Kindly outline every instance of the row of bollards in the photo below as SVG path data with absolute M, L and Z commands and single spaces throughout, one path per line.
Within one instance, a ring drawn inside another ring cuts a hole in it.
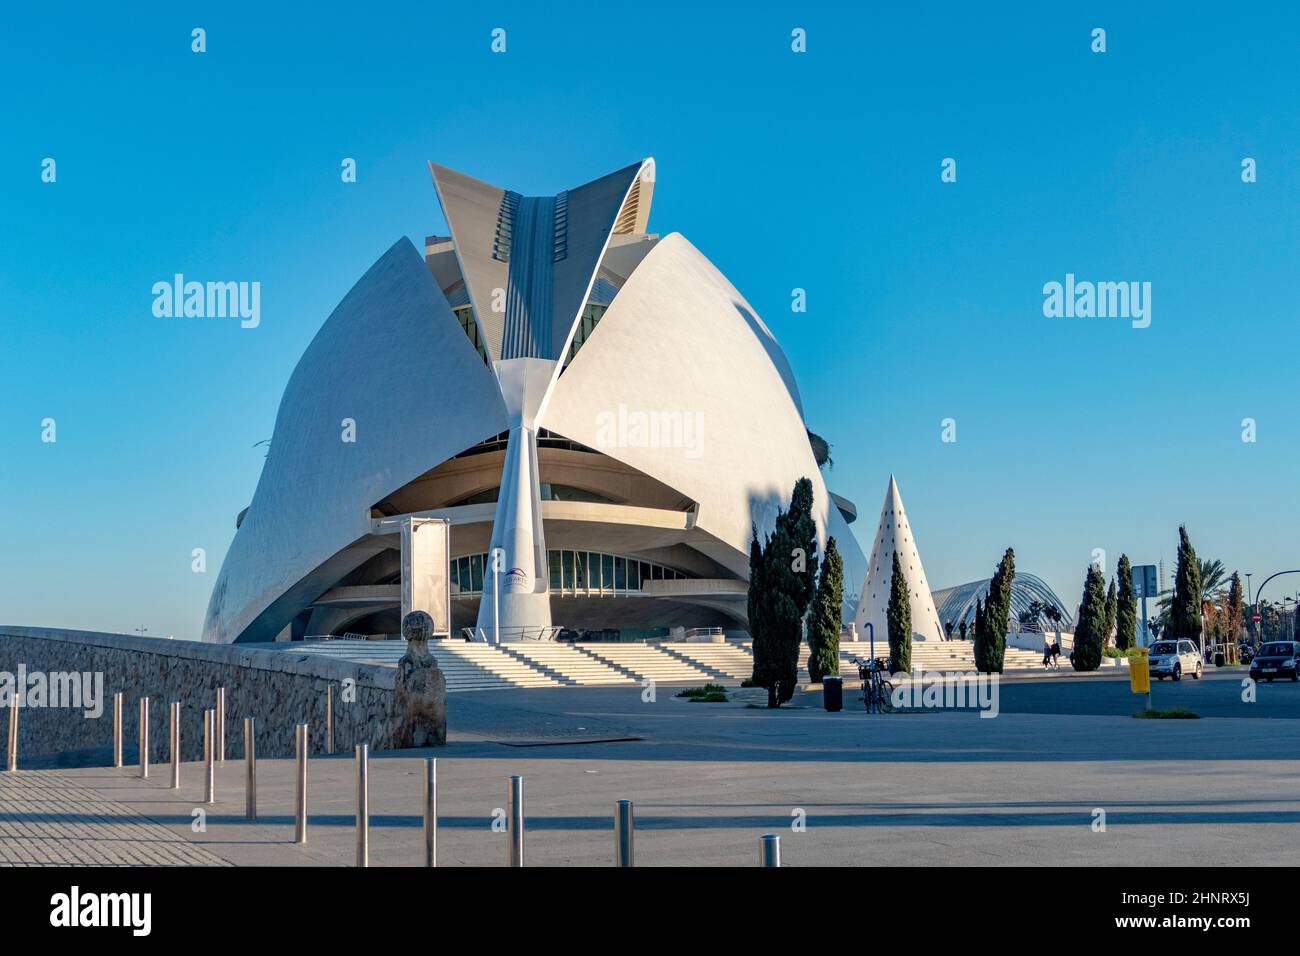
M 215 765 L 225 761 L 225 688 L 217 688 L 216 707 L 203 710 L 204 801 L 215 804 Z M 369 866 L 369 743 L 355 745 L 356 799 L 356 867 Z M 309 724 L 300 721 L 295 727 L 295 844 L 307 844 Z M 524 867 L 525 812 L 524 807 L 524 777 L 515 774 L 509 778 L 506 830 L 508 838 L 508 866 Z M 437 867 L 437 761 L 433 757 L 425 760 L 423 794 L 424 866 Z M 614 862 L 617 867 L 635 867 L 635 824 L 632 800 L 618 800 L 614 811 Z M 257 821 L 256 727 L 254 717 L 244 718 L 246 821 Z M 181 702 L 169 703 L 170 788 L 180 789 Z M 149 697 L 140 699 L 139 777 L 149 777 Z M 113 698 L 113 767 L 122 768 L 123 692 L 116 692 Z M 780 837 L 772 833 L 759 837 L 759 867 L 780 867 Z M 17 770 L 18 708 L 16 700 L 9 708 L 7 765 L 10 772 Z M 326 688 L 326 752 L 333 753 L 332 688 Z
M 226 762 L 225 731 L 226 727 L 225 688 L 220 686 L 216 691 L 216 699 L 210 740 L 205 741 L 205 755 L 211 750 L 215 751 L 213 760 L 219 764 Z M 171 702 L 168 709 L 170 719 L 168 742 L 171 760 L 171 785 L 174 790 L 179 787 L 180 715 L 180 702 Z M 124 725 L 124 692 L 114 692 L 112 706 L 113 731 L 112 736 L 113 768 L 124 767 L 123 753 Z M 149 748 L 149 724 L 150 698 L 142 697 L 139 702 L 139 724 L 138 741 L 140 778 L 148 778 L 150 765 Z M 17 771 L 19 705 L 16 699 L 10 703 L 8 724 L 7 765 L 9 771 Z M 334 750 L 332 685 L 326 687 L 326 752 L 332 754 Z M 251 742 L 246 735 L 246 753 Z
M 204 746 L 215 751 L 215 763 L 224 763 L 226 751 L 225 743 L 226 717 L 224 686 L 216 689 L 216 703 L 213 720 L 212 739 Z M 124 692 L 114 692 L 112 707 L 113 731 L 112 738 L 113 768 L 123 768 L 124 708 Z M 150 765 L 149 750 L 149 718 L 150 698 L 142 697 L 139 702 L 139 776 L 148 779 Z M 169 707 L 170 726 L 168 743 L 171 754 L 171 785 L 173 789 L 179 788 L 180 702 L 172 702 Z M 10 703 L 8 719 L 7 768 L 11 773 L 17 770 L 19 704 L 16 698 Z M 334 749 L 332 685 L 326 687 L 326 752 L 332 754 Z

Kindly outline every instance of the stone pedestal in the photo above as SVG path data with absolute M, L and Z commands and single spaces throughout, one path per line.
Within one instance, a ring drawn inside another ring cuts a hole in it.
M 398 748 L 423 747 L 446 744 L 445 679 L 427 645 L 434 627 L 431 616 L 423 611 L 412 611 L 402 622 L 403 637 L 408 641 L 407 651 L 398 663 L 394 691 L 394 705 L 396 724 L 394 746 Z

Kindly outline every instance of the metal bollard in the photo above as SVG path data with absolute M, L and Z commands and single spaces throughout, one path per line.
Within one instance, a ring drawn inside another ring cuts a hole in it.
M 113 767 L 118 768 L 123 767 L 123 717 L 124 695 L 122 691 L 114 693 L 113 704 Z
M 325 732 L 326 753 L 332 755 L 334 751 L 334 729 L 332 699 L 332 685 L 327 685 L 326 692 L 325 723 Z
M 357 775 L 356 788 L 356 867 L 368 867 L 369 824 L 368 811 L 368 743 L 363 743 L 355 745 L 356 771 Z
M 139 755 L 140 777 L 147 778 L 149 769 L 149 697 L 144 697 L 140 699 L 139 712 L 140 721 L 139 734 Z
M 209 804 L 215 803 L 215 732 L 216 728 L 215 713 L 214 709 L 205 709 L 204 715 L 205 802 Z
M 246 821 L 255 822 L 257 818 L 256 750 L 255 745 L 255 719 L 247 716 L 244 721 L 244 745 L 246 772 Z
M 216 701 L 214 718 L 216 725 L 215 739 L 216 745 L 216 763 L 224 763 L 226 750 L 225 743 L 226 716 L 225 707 L 225 687 L 218 687 L 216 691 Z
M 180 702 L 175 701 L 170 704 L 170 710 L 169 745 L 171 762 L 171 789 L 179 789 L 180 781 L 180 740 L 181 706 Z
M 514 867 L 524 867 L 524 781 L 522 776 L 514 775 L 509 778 L 509 812 L 507 829 L 509 840 L 509 866 Z
M 436 758 L 425 759 L 424 801 L 424 843 L 426 867 L 436 867 L 437 811 L 437 779 Z
M 17 772 L 19 704 L 16 698 L 10 702 L 9 715 L 7 749 L 7 768 L 9 772 Z
M 759 867 L 780 867 L 780 835 L 768 834 L 760 837 L 759 856 Z
M 308 723 L 298 723 L 295 728 L 296 758 L 295 791 L 295 843 L 302 845 L 307 844 L 307 773 Z
M 631 800 L 622 799 L 617 801 L 615 815 L 615 831 L 616 851 L 615 866 L 620 867 L 634 867 L 634 823 L 633 804 Z

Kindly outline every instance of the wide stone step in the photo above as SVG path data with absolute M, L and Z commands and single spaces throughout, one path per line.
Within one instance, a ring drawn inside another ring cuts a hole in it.
M 726 644 L 711 644 L 688 642 L 677 642 L 659 646 L 665 652 L 684 659 L 700 668 L 709 672 L 716 679 L 742 680 L 752 675 L 753 667 L 753 660 L 751 655 L 732 645 Z
M 637 644 L 594 643 L 581 645 L 581 652 L 591 655 L 640 680 L 648 679 L 667 682 L 677 682 L 694 681 L 707 682 L 712 678 L 709 673 L 689 663 L 664 652 L 652 645 Z
M 585 686 L 628 684 L 636 683 L 634 678 L 615 669 L 608 664 L 580 651 L 569 644 L 517 643 L 503 646 L 505 652 L 524 659 L 567 684 Z

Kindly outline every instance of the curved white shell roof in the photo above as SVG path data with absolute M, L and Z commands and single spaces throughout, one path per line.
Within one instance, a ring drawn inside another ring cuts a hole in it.
M 305 605 L 352 567 L 323 564 L 370 531 L 371 506 L 433 465 L 506 428 L 506 413 L 496 381 L 463 332 L 415 247 L 405 238 L 393 245 L 360 279 L 326 321 L 295 368 L 281 400 L 269 453 L 251 504 L 227 554 L 210 599 L 203 635 L 206 641 L 272 640 Z M 343 419 L 355 421 L 355 442 L 343 442 Z M 345 560 L 356 564 L 368 556 L 352 551 Z
M 696 525 L 719 540 L 713 558 L 737 573 L 745 575 L 752 524 L 763 534 L 774 527 L 777 510 L 787 506 L 795 482 L 804 475 L 813 480 L 820 545 L 832 516 L 838 517 L 812 453 L 784 358 L 773 337 L 741 294 L 689 241 L 676 232 L 663 238 L 633 273 L 600 322 L 599 328 L 562 374 L 540 416 L 541 425 L 643 471 L 700 503 Z M 609 445 L 600 427 L 623 406 L 628 414 L 686 415 L 699 423 L 698 448 L 670 448 Z M 862 558 L 845 524 L 836 541 L 859 570 Z

